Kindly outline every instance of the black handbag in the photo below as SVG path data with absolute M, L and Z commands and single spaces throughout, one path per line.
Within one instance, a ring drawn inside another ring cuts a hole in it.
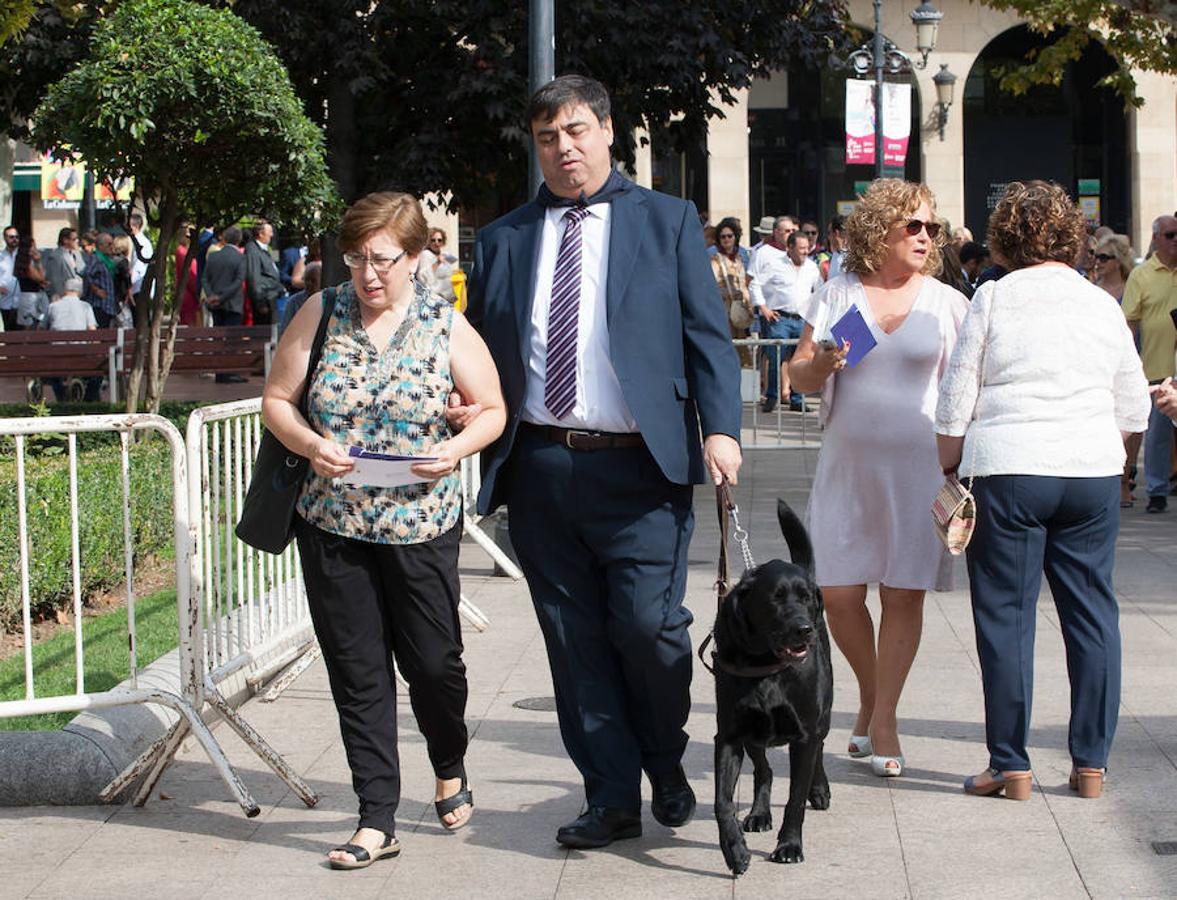
M 268 429 L 264 428 L 254 465 L 252 477 L 235 531 L 238 538 L 251 547 L 277 555 L 287 547 L 293 536 L 295 508 L 309 468 L 309 460 L 287 449 Z M 323 293 L 322 314 L 310 352 L 304 389 L 298 405 L 303 416 L 307 418 L 307 391 L 320 358 L 328 324 L 335 304 L 335 289 L 329 288 Z

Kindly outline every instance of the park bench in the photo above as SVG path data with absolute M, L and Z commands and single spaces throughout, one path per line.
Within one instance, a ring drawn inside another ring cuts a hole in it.
M 93 331 L 25 331 L 0 333 L 0 376 L 22 377 L 29 380 L 28 392 L 31 401 L 41 400 L 42 394 L 38 379 L 100 377 L 109 378 L 111 404 L 119 402 L 120 382 L 131 372 L 137 337 L 135 329 L 101 329 Z M 277 326 L 241 326 L 207 327 L 181 326 L 177 334 L 171 373 L 214 373 L 267 376 L 277 340 Z

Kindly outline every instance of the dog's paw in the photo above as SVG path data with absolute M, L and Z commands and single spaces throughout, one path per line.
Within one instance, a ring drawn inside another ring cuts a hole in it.
M 763 812 L 750 812 L 743 821 L 743 832 L 764 832 L 772 829 L 772 816 L 770 811 Z
M 739 829 L 738 823 L 733 818 L 720 824 L 720 832 L 719 843 L 726 865 L 733 875 L 738 876 L 746 872 L 751 860 L 751 856 L 742 833 Z
M 831 797 L 830 787 L 828 783 L 822 784 L 816 784 L 811 787 L 808 799 L 812 808 L 816 810 L 826 810 L 830 807 Z
M 804 856 L 800 840 L 796 841 L 787 841 L 779 843 L 769 857 L 770 861 L 777 863 L 790 864 L 804 862 Z

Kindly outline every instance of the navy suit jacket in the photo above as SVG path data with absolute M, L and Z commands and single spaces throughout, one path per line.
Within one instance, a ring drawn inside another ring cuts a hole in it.
M 702 456 L 701 435 L 720 433 L 740 439 L 741 409 L 738 358 L 732 345 L 724 307 L 705 252 L 701 226 L 693 203 L 635 186 L 612 199 L 606 292 L 610 355 L 625 400 L 650 451 L 668 481 L 680 484 L 704 483 L 708 478 Z M 534 200 L 483 228 L 476 239 L 467 314 L 486 342 L 498 367 L 509 416 L 503 435 L 483 452 L 479 511 L 485 514 L 500 506 L 505 496 L 503 468 L 512 450 L 524 402 L 535 273 L 545 208 Z

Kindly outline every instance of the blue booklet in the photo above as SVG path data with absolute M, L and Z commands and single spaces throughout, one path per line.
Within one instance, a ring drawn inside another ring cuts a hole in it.
M 844 341 L 848 341 L 850 345 L 846 360 L 847 366 L 852 368 L 856 366 L 868 352 L 876 346 L 877 342 L 856 305 L 851 305 L 848 311 L 831 327 L 831 333 L 838 347 L 841 347 Z

